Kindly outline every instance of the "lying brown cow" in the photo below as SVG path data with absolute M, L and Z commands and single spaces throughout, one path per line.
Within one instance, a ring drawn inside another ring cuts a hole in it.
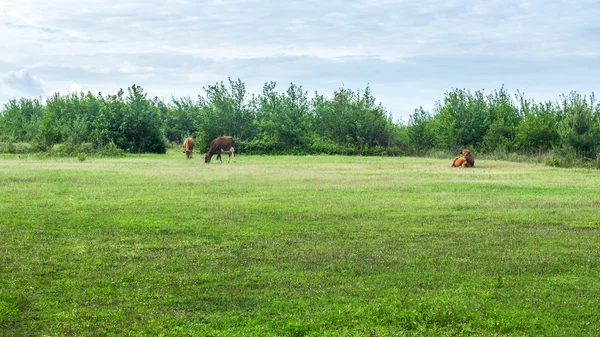
M 464 164 L 465 166 L 467 162 L 466 162 L 465 158 L 461 156 L 462 157 L 456 157 L 453 162 L 452 167 L 464 167 Z
M 189 137 L 185 139 L 183 145 L 183 149 L 186 155 L 187 160 L 188 159 L 191 159 L 192 157 L 194 145 L 194 139 L 197 137 L 195 136 L 191 137 Z
M 474 167 L 474 158 L 472 154 L 469 150 L 465 149 L 461 151 L 461 157 L 456 157 L 453 162 L 452 167 L 468 167 L 466 168 Z
M 214 139 L 211 144 L 209 151 L 205 155 L 205 163 L 210 163 L 211 159 L 214 154 L 217 154 L 217 161 L 222 161 L 221 156 L 221 152 L 228 152 L 228 162 L 230 162 L 232 155 L 235 163 L 234 143 L 235 141 L 233 137 L 229 136 L 224 136 L 220 137 Z
M 474 167 L 474 158 L 472 154 L 469 150 L 465 149 L 461 152 L 467 163 L 465 167 Z

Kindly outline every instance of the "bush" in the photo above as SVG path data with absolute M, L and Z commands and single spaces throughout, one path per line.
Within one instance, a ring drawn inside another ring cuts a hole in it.
M 546 165 L 554 167 L 569 168 L 577 167 L 597 169 L 600 168 L 600 159 L 597 158 L 593 159 L 580 155 L 577 155 L 576 153 L 562 149 L 559 149 L 554 151 L 551 157 L 545 161 Z
M 267 137 L 263 137 L 261 138 L 257 138 L 250 141 L 245 141 L 237 143 L 240 148 L 243 148 L 245 153 L 252 154 L 284 154 L 278 147 L 278 143 L 271 138 Z
M 350 147 L 340 146 L 341 150 L 341 154 L 343 155 L 347 155 L 351 156 L 354 155 L 358 155 L 359 153 L 360 152 L 356 149 L 352 147 Z
M 31 144 L 22 142 L 8 142 L 4 143 L 0 143 L 0 153 L 20 154 L 24 154 L 33 152 L 35 150 L 33 146 Z
M 118 148 L 114 142 L 110 142 L 101 149 L 98 153 L 102 156 L 112 157 L 123 156 L 125 153 L 122 149 Z
M 91 143 L 83 143 L 79 145 L 79 149 L 78 151 L 79 153 L 92 154 L 95 150 L 94 145 Z
M 58 144 L 54 144 L 51 149 L 50 152 L 52 155 L 62 157 L 76 156 L 78 154 L 79 146 L 76 145 L 69 141 Z
M 310 146 L 310 152 L 313 154 L 329 154 L 327 155 L 335 154 L 339 154 L 340 152 L 340 146 L 337 144 L 331 141 L 327 140 L 315 140 Z

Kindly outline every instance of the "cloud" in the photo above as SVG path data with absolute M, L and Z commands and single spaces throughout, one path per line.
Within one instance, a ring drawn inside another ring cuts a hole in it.
M 138 73 L 152 73 L 155 69 L 154 67 L 148 66 L 138 66 L 126 61 L 126 62 L 121 63 L 118 68 L 121 73 L 131 74 Z
M 35 76 L 30 75 L 28 71 L 24 69 L 17 71 L 11 71 L 5 74 L 0 77 L 0 90 L 3 94 L 0 100 L 5 100 L 19 96 L 34 97 L 39 97 L 44 95 L 46 86 L 45 81 Z
M 76 17 L 71 14 L 72 7 L 78 7 L 79 1 L 61 1 L 62 5 L 30 0 L 25 5 L 17 4 L 10 5 L 4 16 L 8 24 L 6 34 L 22 37 L 11 41 L 11 45 L 25 47 L 41 41 L 47 42 L 36 46 L 60 57 L 71 56 L 109 54 L 130 54 L 166 52 L 174 54 L 190 54 L 214 60 L 260 58 L 287 56 L 314 57 L 328 59 L 361 58 L 375 58 L 387 61 L 400 61 L 420 56 L 495 55 L 516 56 L 523 55 L 534 58 L 562 57 L 566 55 L 600 55 L 600 46 L 582 43 L 579 31 L 593 24 L 600 13 L 599 6 L 589 3 L 530 1 L 448 1 L 441 3 L 436 0 L 380 1 L 284 1 L 266 4 L 260 1 L 243 1 L 181 2 L 169 5 L 161 1 L 94 1 L 81 10 Z
M 198 94 L 202 86 L 231 77 L 254 83 L 248 88 L 273 80 L 285 83 L 297 80 L 307 90 L 331 91 L 343 84 L 359 89 L 370 83 L 377 98 L 377 87 L 384 93 L 385 105 L 404 110 L 405 102 L 414 102 L 415 97 L 431 101 L 433 93 L 423 96 L 423 92 L 438 91 L 438 100 L 448 88 L 467 86 L 475 89 L 500 86 L 504 83 L 509 87 L 553 94 L 573 90 L 573 83 L 589 88 L 598 70 L 582 71 L 583 66 L 600 62 L 600 5 L 596 1 L 496 0 L 477 1 L 469 0 L 404 0 L 306 1 L 284 0 L 276 2 L 225 0 L 196 1 L 122 0 L 93 0 L 82 6 L 79 0 L 44 1 L 40 0 L 23 0 L 4 4 L 0 12 L 0 39 L 3 43 L 1 71 L 27 69 L 46 80 L 46 89 L 50 92 L 68 88 L 73 82 L 95 91 L 111 92 L 135 83 L 152 90 L 149 94 L 166 97 Z M 535 79 L 544 77 L 544 83 Z
M 74 93 L 81 92 L 81 88 L 79 84 L 75 83 L 72 83 L 69 90 L 70 93 Z

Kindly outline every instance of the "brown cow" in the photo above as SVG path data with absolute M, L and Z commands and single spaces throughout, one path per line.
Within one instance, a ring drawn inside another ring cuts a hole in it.
M 460 152 L 462 156 L 454 158 L 453 162 L 452 167 L 468 167 L 466 168 L 474 167 L 474 158 L 472 154 L 469 150 L 465 149 Z
M 235 163 L 234 143 L 235 141 L 233 137 L 229 136 L 220 137 L 214 139 L 211 143 L 210 149 L 205 155 L 205 163 L 210 163 L 211 159 L 214 154 L 217 154 L 217 161 L 222 161 L 221 156 L 221 152 L 228 152 L 228 164 L 233 154 L 234 161 Z
M 453 162 L 452 167 L 459 167 L 463 166 L 467 163 L 464 157 L 460 156 L 462 157 L 456 157 Z
M 187 159 L 191 159 L 192 157 L 194 145 L 194 139 L 197 137 L 195 136 L 191 137 L 189 137 L 184 140 L 183 147 Z
M 474 158 L 472 154 L 469 150 L 465 149 L 461 152 L 461 153 L 466 161 L 467 162 L 465 166 L 463 167 L 474 167 Z

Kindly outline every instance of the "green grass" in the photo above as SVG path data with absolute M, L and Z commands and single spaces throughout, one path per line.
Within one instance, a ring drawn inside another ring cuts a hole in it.
M 314 156 L 303 157 L 239 156 L 236 164 L 204 164 L 200 155 L 189 161 L 177 150 L 164 155 L 145 155 L 106 159 L 49 159 L 0 155 L 0 335 L 15 336 L 382 336 L 422 335 L 585 336 L 600 335 L 600 173 L 594 170 L 564 169 L 497 161 L 476 161 L 476 169 L 450 168 L 451 159 Z

